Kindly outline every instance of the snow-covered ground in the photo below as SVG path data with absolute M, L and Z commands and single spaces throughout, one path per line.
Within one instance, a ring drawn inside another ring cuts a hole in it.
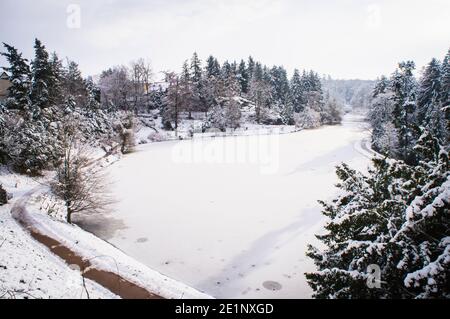
M 81 274 L 79 270 L 71 268 L 60 259 L 54 255 L 44 246 L 34 240 L 12 217 L 10 213 L 13 203 L 0 207 L 0 298 L 27 298 L 31 299 L 38 298 L 87 298 L 86 288 L 90 298 L 118 298 L 114 294 L 87 278 L 85 290 Z M 29 178 L 1 171 L 0 181 L 7 190 L 17 198 L 39 185 Z
M 82 273 L 77 265 L 69 265 L 51 252 L 48 248 L 31 237 L 29 232 L 19 225 L 17 219 L 24 221 L 37 232 L 53 239 L 90 263 L 91 267 L 108 272 L 112 272 L 160 297 L 177 299 L 184 298 L 210 298 L 210 296 L 201 293 L 182 283 L 167 277 L 138 262 L 110 244 L 76 226 L 70 225 L 61 220 L 63 210 L 60 203 L 50 195 L 46 186 L 51 175 L 36 179 L 12 173 L 0 166 L 0 182 L 3 186 L 13 197 L 9 204 L 0 206 L 0 298 L 50 298 L 54 299 L 67 298 L 100 298 L 104 299 L 119 298 L 117 296 L 95 282 L 87 279 L 84 286 Z M 107 166 L 110 158 L 105 158 L 98 161 L 99 165 Z
M 83 220 L 83 226 L 109 241 L 137 260 L 160 272 L 216 297 L 235 298 L 307 298 L 312 294 L 303 274 L 313 269 L 313 263 L 305 256 L 306 244 L 317 244 L 314 235 L 322 230 L 324 220 L 317 200 L 329 200 L 336 196 L 335 166 L 344 161 L 356 169 L 365 170 L 371 154 L 364 147 L 369 134 L 361 116 L 347 115 L 342 125 L 289 134 L 231 137 L 177 141 L 138 146 L 136 152 L 127 156 L 108 169 L 114 182 L 113 191 L 118 200 L 114 212 L 105 216 L 98 216 Z

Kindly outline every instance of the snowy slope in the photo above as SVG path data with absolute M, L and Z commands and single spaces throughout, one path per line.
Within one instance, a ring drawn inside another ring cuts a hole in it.
M 365 170 L 371 153 L 365 152 L 361 144 L 368 135 L 361 118 L 349 115 L 342 126 L 328 127 L 291 134 L 216 138 L 138 146 L 137 152 L 128 156 L 110 168 L 115 194 L 119 200 L 115 212 L 96 221 L 84 220 L 82 224 L 148 266 L 216 297 L 235 298 L 309 298 L 311 293 L 302 273 L 313 269 L 312 262 L 305 257 L 306 244 L 311 243 L 317 244 L 313 235 L 320 231 L 324 222 L 317 200 L 327 200 L 336 196 L 334 167 L 344 161 L 356 169 Z
M 81 273 L 75 269 L 71 269 L 60 259 L 52 254 L 48 249 L 31 238 L 27 232 L 22 229 L 11 216 L 10 212 L 12 204 L 0 206 L 0 298 L 45 298 L 88 298 L 83 286 Z M 5 175 L 3 171 L 0 180 L 5 188 L 18 197 L 38 184 L 29 179 L 12 174 Z M 118 298 L 114 294 L 88 279 L 85 284 L 91 298 Z
M 49 217 L 45 211 L 49 201 L 47 196 L 44 178 L 35 181 L 30 178 L 3 171 L 0 175 L 0 181 L 8 192 L 13 194 L 14 198 L 9 204 L 0 207 L 0 296 L 11 298 L 87 298 L 80 271 L 73 269 L 52 253 L 44 246 L 34 240 L 13 218 L 10 212 L 15 204 L 25 205 L 26 211 L 18 215 L 32 225 L 36 231 L 58 241 L 79 256 L 83 256 L 87 260 L 97 269 L 113 272 L 163 298 L 211 298 L 186 285 L 165 276 L 136 261 L 108 243 L 76 226 L 69 225 L 57 219 Z M 87 288 L 90 298 L 116 298 L 118 297 L 94 282 L 87 280 Z

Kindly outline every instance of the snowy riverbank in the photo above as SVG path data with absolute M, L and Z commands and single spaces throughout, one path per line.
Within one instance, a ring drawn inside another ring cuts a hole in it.
M 209 297 L 181 283 L 160 274 L 141 264 L 106 242 L 76 226 L 70 225 L 55 218 L 48 216 L 49 209 L 54 210 L 54 215 L 58 216 L 57 209 L 58 203 L 50 198 L 45 187 L 45 178 L 34 179 L 12 173 L 2 168 L 0 179 L 3 186 L 14 197 L 9 203 L 0 207 L 0 297 L 7 298 L 112 298 L 119 298 L 114 294 L 89 278 L 84 280 L 79 268 L 75 264 L 69 265 L 51 252 L 49 248 L 32 238 L 29 231 L 35 232 L 57 241 L 60 245 L 69 249 L 92 266 L 88 267 L 117 274 L 123 278 L 163 298 L 209 298 Z M 13 218 L 11 212 L 18 209 L 24 209 L 20 217 Z M 22 219 L 30 229 L 24 229 L 18 222 L 17 218 Z

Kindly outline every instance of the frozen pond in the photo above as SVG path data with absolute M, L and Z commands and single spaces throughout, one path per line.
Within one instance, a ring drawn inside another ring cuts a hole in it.
M 217 297 L 228 298 L 309 298 L 312 292 L 302 274 L 315 268 L 305 255 L 306 244 L 316 242 L 314 234 L 320 232 L 324 222 L 317 200 L 328 200 L 336 195 L 335 166 L 344 161 L 357 169 L 364 169 L 369 161 L 361 143 L 369 135 L 359 117 L 347 116 L 343 125 L 282 135 L 270 135 L 255 137 L 232 137 L 152 144 L 138 147 L 137 152 L 128 155 L 109 169 L 114 184 L 113 191 L 118 200 L 114 212 L 103 218 L 90 220 L 91 230 L 149 267 Z

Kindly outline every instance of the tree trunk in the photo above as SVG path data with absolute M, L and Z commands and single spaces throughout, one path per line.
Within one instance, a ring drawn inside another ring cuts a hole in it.
M 72 212 L 71 208 L 67 207 L 67 223 L 72 224 Z

